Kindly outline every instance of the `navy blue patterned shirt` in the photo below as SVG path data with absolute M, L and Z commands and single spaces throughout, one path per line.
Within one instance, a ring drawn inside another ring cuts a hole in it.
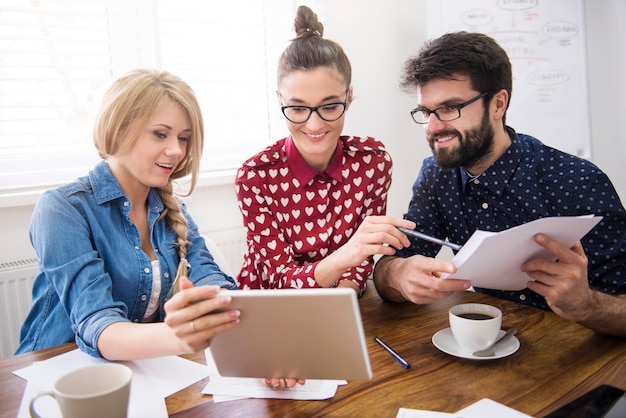
M 413 188 L 413 195 L 405 218 L 417 223 L 416 231 L 463 245 L 476 229 L 497 232 L 541 218 L 555 216 L 573 216 L 593 214 L 603 216 L 602 221 L 581 240 L 588 259 L 588 272 L 590 287 L 605 293 L 614 294 L 626 294 L 626 212 L 609 178 L 591 162 L 549 147 L 532 137 L 516 133 L 508 127 L 513 143 L 496 162 L 477 178 L 470 177 L 462 168 L 443 169 L 437 166 L 433 157 L 426 158 Z M 504 291 L 474 288 L 478 291 L 543 309 L 550 310 L 544 298 L 527 288 L 520 291 Z M 433 257 L 440 251 L 440 245 L 409 237 L 413 245 L 395 254 L 405 257 L 417 254 Z

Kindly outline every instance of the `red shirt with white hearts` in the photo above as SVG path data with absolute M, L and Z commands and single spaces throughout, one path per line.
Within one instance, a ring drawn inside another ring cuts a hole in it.
M 319 172 L 309 166 L 297 150 L 289 136 L 268 147 L 245 162 L 237 173 L 235 184 L 238 203 L 247 231 L 247 248 L 242 268 L 237 278 L 241 289 L 297 288 L 320 287 L 314 279 L 314 271 L 319 261 L 345 244 L 367 215 L 385 215 L 387 196 L 391 182 L 392 160 L 381 142 L 371 137 L 340 136 L 334 158 L 324 172 Z M 348 269 L 338 281 L 351 280 L 363 291 L 373 268 L 373 256 L 359 265 Z

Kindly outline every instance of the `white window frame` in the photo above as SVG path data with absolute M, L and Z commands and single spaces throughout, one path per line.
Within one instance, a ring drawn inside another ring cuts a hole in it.
M 213 153 L 221 156 L 210 135 L 212 124 L 220 123 L 203 103 L 203 92 L 195 87 L 193 77 L 187 77 L 183 68 L 172 68 L 164 63 L 160 53 L 157 33 L 159 0 L 82 0 L 92 3 L 106 3 L 110 14 L 110 19 L 115 22 L 110 35 L 111 61 L 111 77 L 103 86 L 102 93 L 114 79 L 131 69 L 142 67 L 165 69 L 179 75 L 189 83 L 198 95 L 204 114 L 206 130 L 204 155 Z M 294 35 L 292 26 L 298 2 L 293 0 L 247 0 L 262 6 L 263 16 L 257 17 L 263 22 L 266 35 L 265 52 L 266 67 L 264 80 L 266 96 L 263 104 L 255 104 L 265 115 L 267 125 L 263 132 L 255 129 L 254 133 L 218 139 L 235 145 L 239 152 L 224 166 L 214 169 L 209 158 L 207 163 L 203 162 L 200 186 L 233 182 L 235 168 L 256 151 L 287 134 L 285 124 L 280 113 L 275 93 L 276 77 L 276 63 L 280 53 Z M 2 155 L 2 144 L 0 145 L 0 208 L 34 203 L 42 191 L 86 174 L 99 159 L 94 150 L 92 155 L 43 157 L 21 159 Z M 201 39 L 190 39 L 191 48 L 188 53 L 201 59 L 206 52 L 201 50 Z M 0 10 L 28 7 L 29 1 L 18 3 L 11 0 L 0 0 Z M 231 91 L 230 98 L 241 102 L 245 106 L 250 106 L 244 92 Z M 130 42 L 124 28 L 131 28 L 141 37 L 139 49 L 136 42 Z M 195 0 L 177 0 L 176 5 L 182 8 L 195 6 Z M 100 101 L 96 101 L 90 111 L 93 116 L 89 123 L 91 128 Z M 243 14 L 245 10 L 245 1 L 222 0 L 226 3 L 238 3 Z M 91 129 L 82 141 L 91 144 Z M 2 117 L 0 113 L 0 135 L 2 132 Z M 238 54 L 246 54 L 246 51 L 234 51 Z M 58 0 L 41 0 L 47 2 L 55 2 Z M 207 0 L 216 4 L 218 0 Z M 166 2 L 174 0 L 160 0 Z

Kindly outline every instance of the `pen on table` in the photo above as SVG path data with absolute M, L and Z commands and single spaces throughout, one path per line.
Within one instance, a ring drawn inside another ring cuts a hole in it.
M 438 244 L 446 246 L 451 248 L 454 250 L 459 251 L 462 247 L 461 245 L 453 243 L 430 236 L 413 230 L 401 227 L 398 227 L 399 230 L 404 233 L 411 236 L 429 241 Z
M 410 368 L 410 364 L 402 357 L 378 337 L 375 337 L 375 341 L 379 343 L 382 347 L 390 353 L 402 367 L 406 369 Z

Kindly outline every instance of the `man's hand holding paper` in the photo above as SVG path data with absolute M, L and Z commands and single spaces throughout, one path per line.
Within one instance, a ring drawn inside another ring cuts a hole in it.
M 528 287 L 529 280 L 539 280 L 522 271 L 522 265 L 532 260 L 539 259 L 553 264 L 560 255 L 537 243 L 534 237 L 538 234 L 542 234 L 552 239 L 568 249 L 573 246 L 603 218 L 598 216 L 580 216 L 578 217 L 554 217 L 544 218 L 496 233 L 477 230 L 451 261 L 458 267 L 456 273 L 441 275 L 445 279 L 463 279 L 470 280 L 473 286 L 487 289 L 506 290 L 520 290 Z

